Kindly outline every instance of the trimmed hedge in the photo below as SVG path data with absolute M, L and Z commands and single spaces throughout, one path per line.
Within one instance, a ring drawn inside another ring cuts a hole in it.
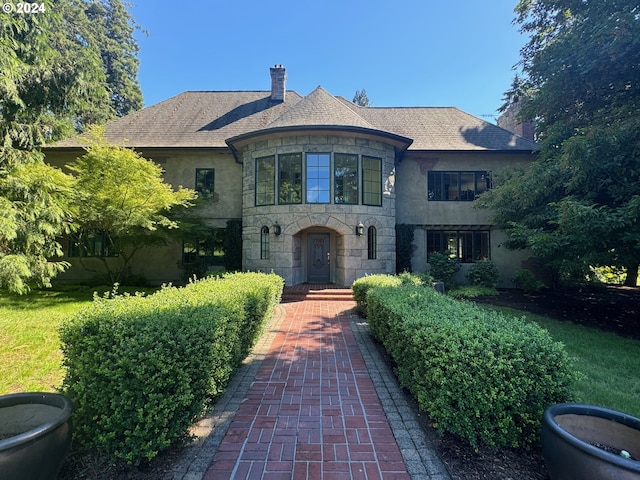
M 351 287 L 354 298 L 357 304 L 357 308 L 360 314 L 366 316 L 367 304 L 366 299 L 367 293 L 370 289 L 383 286 L 414 285 L 419 286 L 423 286 L 431 288 L 433 285 L 433 280 L 430 275 L 423 273 L 413 273 L 405 272 L 395 276 L 384 274 L 377 274 L 365 276 L 355 280 Z
M 219 279 L 203 279 L 182 288 L 166 288 L 150 296 L 117 296 L 113 298 L 96 298 L 92 304 L 64 323 L 60 329 L 64 365 L 67 369 L 62 391 L 74 401 L 74 441 L 83 448 L 105 452 L 134 465 L 153 458 L 164 448 L 187 439 L 189 427 L 201 416 L 208 400 L 224 390 L 233 371 L 247 355 L 279 302 L 283 286 L 283 280 L 274 274 L 240 273 L 227 275 Z
M 467 439 L 476 447 L 483 444 L 493 448 L 528 446 L 538 442 L 540 425 L 544 409 L 551 404 L 567 401 L 573 376 L 569 359 L 562 344 L 553 341 L 547 331 L 534 324 L 483 309 L 469 302 L 459 301 L 425 288 L 404 285 L 392 287 L 380 287 L 369 290 L 366 301 L 371 334 L 381 342 L 397 364 L 396 371 L 401 385 L 409 389 L 416 398 L 421 409 L 427 413 L 440 431 L 448 431 Z

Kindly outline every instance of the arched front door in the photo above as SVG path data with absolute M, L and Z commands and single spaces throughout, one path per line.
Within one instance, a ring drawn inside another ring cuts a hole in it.
M 307 278 L 309 282 L 320 283 L 329 283 L 330 279 L 330 233 L 309 233 L 307 239 Z

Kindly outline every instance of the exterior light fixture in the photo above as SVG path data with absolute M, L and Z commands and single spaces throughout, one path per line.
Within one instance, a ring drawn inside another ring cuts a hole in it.
M 358 236 L 362 236 L 364 232 L 364 226 L 361 221 L 355 228 L 356 235 Z
M 278 236 L 281 234 L 281 227 L 277 222 L 273 225 L 274 233 L 277 237 Z

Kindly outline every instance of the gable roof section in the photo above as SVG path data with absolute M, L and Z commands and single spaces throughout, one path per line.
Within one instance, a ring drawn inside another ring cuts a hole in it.
M 269 91 L 188 91 L 109 123 L 105 127 L 106 138 L 110 143 L 140 148 L 228 148 L 228 143 L 262 133 L 318 127 L 322 129 L 343 129 L 386 136 L 407 146 L 409 151 L 530 151 L 536 149 L 536 144 L 495 125 L 468 114 L 454 107 L 360 107 L 341 97 L 334 97 L 320 86 L 304 98 L 294 91 L 287 91 L 286 102 L 271 102 Z M 86 146 L 87 142 L 80 136 L 54 143 L 53 148 L 74 148 Z

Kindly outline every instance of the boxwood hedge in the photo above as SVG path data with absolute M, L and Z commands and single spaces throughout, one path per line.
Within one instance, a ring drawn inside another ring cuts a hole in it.
M 64 365 L 66 369 L 63 390 L 74 402 L 74 442 L 82 448 L 105 452 L 134 465 L 153 458 L 162 449 L 187 439 L 189 428 L 203 412 L 208 400 L 223 391 L 233 371 L 247 355 L 280 299 L 284 282 L 275 274 L 239 273 L 216 279 L 201 280 L 182 288 L 165 288 L 150 296 L 117 296 L 113 298 L 96 298 L 90 306 L 62 324 L 60 331 Z
M 493 448 L 527 446 L 538 442 L 540 424 L 544 409 L 551 404 L 568 400 L 573 375 L 568 357 L 562 344 L 553 341 L 547 331 L 534 324 L 484 309 L 469 302 L 456 300 L 429 289 L 408 285 L 372 288 L 366 295 L 367 314 L 372 335 L 382 343 L 397 365 L 396 370 L 400 383 L 415 395 L 421 409 L 425 411 L 441 431 L 448 431 L 467 439 L 476 447 L 483 444 Z

